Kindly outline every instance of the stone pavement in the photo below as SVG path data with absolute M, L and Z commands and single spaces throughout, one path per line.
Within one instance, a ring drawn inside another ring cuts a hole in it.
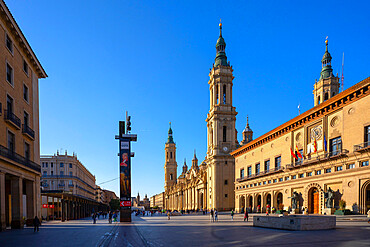
M 365 216 L 337 216 L 337 229 L 320 231 L 289 231 L 252 227 L 252 219 L 248 222 L 243 222 L 241 214 L 236 214 L 232 222 L 229 214 L 220 213 L 218 222 L 210 222 L 209 215 L 193 215 L 173 216 L 169 221 L 165 215 L 133 217 L 133 223 L 118 223 L 108 224 L 107 219 L 100 219 L 95 226 L 90 218 L 86 219 L 64 222 L 54 222 L 44 223 L 40 228 L 40 232 L 34 233 L 32 228 L 27 228 L 20 230 L 11 230 L 0 233 L 0 246 L 103 246 L 127 246 L 131 247 L 142 246 L 240 246 L 323 246 L 327 247 L 334 246 L 370 246 L 370 226 L 367 222 Z

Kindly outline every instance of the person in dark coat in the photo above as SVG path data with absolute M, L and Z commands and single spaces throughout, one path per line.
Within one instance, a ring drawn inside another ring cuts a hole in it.
M 244 213 L 244 222 L 246 219 L 248 223 L 248 210 L 246 209 Z
M 37 229 L 37 233 L 39 231 L 39 227 L 41 223 L 40 222 L 39 218 L 36 216 L 35 217 L 33 221 L 34 228 L 34 232 L 36 232 Z

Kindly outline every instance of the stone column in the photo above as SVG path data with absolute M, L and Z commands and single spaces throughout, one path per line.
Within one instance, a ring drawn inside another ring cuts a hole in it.
M 36 211 L 35 208 L 35 202 L 36 202 L 34 194 L 34 183 L 33 181 L 25 180 L 26 188 L 26 199 L 27 215 L 27 219 L 33 219 L 35 216 Z
M 23 200 L 22 196 L 23 192 L 23 183 L 22 178 L 18 177 L 12 177 L 11 180 L 11 213 L 12 217 L 11 228 L 14 229 L 18 229 L 23 228 L 22 216 L 23 208 Z
M 6 216 L 5 209 L 6 205 L 5 200 L 5 173 L 1 172 L 0 173 L 0 231 L 5 230 L 6 228 Z

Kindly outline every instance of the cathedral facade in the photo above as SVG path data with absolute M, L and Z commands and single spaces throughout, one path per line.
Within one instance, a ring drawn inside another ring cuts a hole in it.
M 234 158 L 229 153 L 235 150 L 238 145 L 235 124 L 237 112 L 232 104 L 233 70 L 229 63 L 225 52 L 226 44 L 222 35 L 222 25 L 220 22 L 220 34 L 216 44 L 216 55 L 215 62 L 209 74 L 210 108 L 206 118 L 207 128 L 208 143 L 206 159 L 199 164 L 195 153 L 189 170 L 185 161 L 183 166 L 181 175 L 177 177 L 176 146 L 173 139 L 171 126 L 168 135 L 168 140 L 165 145 L 165 198 L 165 208 L 169 210 L 209 210 L 213 208 L 220 210 L 229 210 L 234 208 L 234 182 L 235 178 L 234 174 L 235 166 Z

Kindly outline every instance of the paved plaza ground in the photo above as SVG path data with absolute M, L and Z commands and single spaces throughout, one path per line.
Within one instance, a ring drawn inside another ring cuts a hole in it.
M 236 214 L 232 222 L 230 214 L 219 214 L 219 222 L 211 223 L 208 215 L 193 215 L 173 216 L 169 221 L 165 215 L 133 217 L 133 223 L 118 223 L 108 224 L 107 219 L 99 219 L 96 224 L 92 224 L 92 219 L 86 219 L 64 222 L 49 222 L 42 225 L 39 233 L 34 233 L 32 228 L 27 228 L 20 230 L 10 230 L 0 233 L 0 246 L 109 246 L 191 246 L 326 246 L 370 246 L 370 226 L 367 222 L 365 216 L 337 216 L 337 229 L 333 230 L 313 231 L 288 231 L 253 227 L 251 221 L 243 222 L 242 215 Z

